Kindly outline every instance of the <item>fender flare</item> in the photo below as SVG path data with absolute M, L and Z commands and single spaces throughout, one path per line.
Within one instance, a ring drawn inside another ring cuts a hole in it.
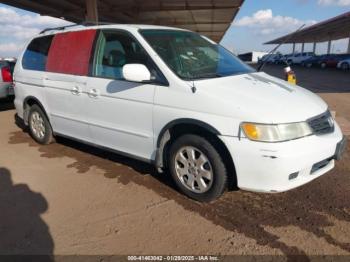
M 164 149 L 166 144 L 170 139 L 170 135 L 169 130 L 173 127 L 180 124 L 189 124 L 201 127 L 202 128 L 215 135 L 221 135 L 221 134 L 217 129 L 210 125 L 202 121 L 194 119 L 186 118 L 182 118 L 180 119 L 176 119 L 170 122 L 163 127 L 160 132 L 157 139 L 157 143 L 155 161 L 155 165 L 160 171 L 164 166 L 164 161 L 163 157 Z
M 42 109 L 49 121 L 50 121 L 50 119 L 45 108 L 41 102 L 35 97 L 31 96 L 27 96 L 24 100 L 23 102 L 23 106 L 24 112 L 23 119 L 26 125 L 27 123 L 28 125 L 28 118 L 29 114 L 28 116 L 29 111 L 25 110 L 27 103 L 30 100 L 34 100 L 36 104 L 38 104 L 41 109 Z

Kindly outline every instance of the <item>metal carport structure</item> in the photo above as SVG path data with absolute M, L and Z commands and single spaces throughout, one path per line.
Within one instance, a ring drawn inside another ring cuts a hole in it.
M 343 14 L 308 27 L 301 30 L 293 35 L 294 33 L 275 39 L 264 44 L 279 44 L 284 42 L 286 43 L 293 44 L 293 54 L 295 51 L 295 43 L 302 43 L 302 52 L 304 51 L 304 47 L 305 43 L 313 43 L 313 51 L 315 52 L 316 48 L 316 44 L 322 42 L 328 42 L 328 46 L 327 53 L 329 54 L 331 50 L 331 41 L 347 38 L 349 38 L 347 52 L 350 53 L 350 12 L 348 12 Z
M 151 24 L 173 26 L 192 30 L 202 34 L 216 41 L 220 41 L 231 24 L 244 0 L 127 0 L 58 0 L 3 0 L 2 3 L 44 15 L 62 18 L 77 23 L 84 21 L 97 22 L 128 23 Z

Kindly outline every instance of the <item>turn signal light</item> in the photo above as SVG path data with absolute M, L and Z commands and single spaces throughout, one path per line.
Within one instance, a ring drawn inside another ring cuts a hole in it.
M 243 129 L 246 135 L 249 138 L 253 140 L 257 140 L 259 137 L 258 129 L 257 129 L 256 125 L 248 123 L 244 123 L 242 126 Z

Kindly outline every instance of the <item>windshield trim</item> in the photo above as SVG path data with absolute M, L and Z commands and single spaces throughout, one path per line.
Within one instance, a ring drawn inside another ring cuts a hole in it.
M 192 31 L 173 28 L 169 28 L 167 29 L 138 29 L 138 32 L 142 38 L 146 41 L 149 46 L 157 55 L 172 73 L 180 79 L 186 81 L 201 81 L 205 80 L 229 77 L 257 72 L 255 69 L 242 61 L 239 58 L 226 48 L 220 44 L 213 41 L 212 40 L 213 44 L 206 39 L 200 34 Z M 159 30 L 167 31 L 186 32 L 195 34 L 204 39 L 210 43 L 214 45 L 213 43 L 215 43 L 215 45 L 219 46 L 231 54 L 236 58 L 247 66 L 251 71 L 243 72 L 239 72 L 227 75 L 221 76 L 212 77 L 198 78 L 189 78 L 178 75 L 156 51 L 147 39 L 143 36 L 142 32 L 149 31 L 161 31 Z

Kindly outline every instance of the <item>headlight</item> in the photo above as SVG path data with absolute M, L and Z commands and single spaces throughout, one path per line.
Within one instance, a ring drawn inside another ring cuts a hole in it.
M 241 127 L 247 137 L 251 140 L 265 142 L 279 142 L 291 140 L 311 135 L 313 133 L 309 125 L 305 122 L 298 122 L 300 123 L 282 124 L 270 124 L 272 125 L 267 124 L 247 123 L 242 123 Z

